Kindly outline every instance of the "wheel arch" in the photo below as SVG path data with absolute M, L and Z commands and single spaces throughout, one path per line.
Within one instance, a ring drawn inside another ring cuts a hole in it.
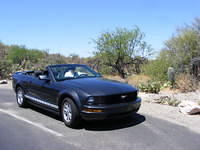
M 58 105 L 59 111 L 61 111 L 61 107 L 62 103 L 65 98 L 69 98 L 73 101 L 76 106 L 78 110 L 80 110 L 81 104 L 79 98 L 79 97 L 76 93 L 70 94 L 66 92 L 64 92 L 60 94 L 58 100 Z
M 23 90 L 23 86 L 22 88 L 21 84 L 17 83 L 15 87 L 15 92 L 17 92 L 17 88 L 21 87 Z
M 27 93 L 27 89 L 25 88 L 21 82 L 20 82 L 16 83 L 16 84 L 14 88 L 15 94 L 17 92 L 17 88 L 20 87 L 21 87 L 25 94 Z

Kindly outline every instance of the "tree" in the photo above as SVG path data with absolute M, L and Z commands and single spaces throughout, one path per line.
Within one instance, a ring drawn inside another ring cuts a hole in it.
M 7 58 L 13 62 L 11 63 L 22 65 L 24 62 L 29 61 L 32 63 L 36 63 L 42 58 L 43 58 L 44 53 L 41 51 L 33 49 L 28 49 L 24 46 L 20 46 L 14 45 L 9 47 L 8 54 Z
M 7 46 L 0 42 L 0 60 L 5 59 L 5 57 L 7 54 L 7 48 L 8 50 Z
M 79 64 L 83 63 L 82 59 L 80 58 L 78 54 L 73 53 L 69 55 L 68 58 L 69 63 L 75 63 Z
M 46 64 L 44 65 L 53 64 L 66 64 L 67 62 L 66 57 L 58 53 L 56 54 L 48 54 L 45 59 L 46 59 Z
M 9 77 L 11 72 L 12 72 L 12 65 L 10 61 L 6 60 L 0 60 L 0 79 L 4 79 Z
M 119 28 L 112 32 L 106 32 L 101 34 L 100 37 L 95 40 L 94 41 L 96 45 L 97 50 L 95 54 L 99 59 L 100 57 L 102 61 L 105 66 L 111 67 L 123 78 L 125 78 L 127 72 L 130 72 L 129 68 L 134 64 L 135 64 L 140 67 L 139 63 L 143 63 L 142 59 L 146 58 L 152 54 L 152 50 L 150 46 L 144 40 L 145 35 L 140 30 L 137 26 L 136 28 L 129 30 L 125 28 Z M 135 61 L 139 59 L 137 58 L 141 58 L 140 61 Z
M 165 46 L 164 50 L 167 50 L 169 53 L 169 58 L 171 62 L 176 69 L 181 68 L 183 68 L 180 70 L 184 70 L 185 66 L 189 65 L 191 61 L 194 57 L 196 57 L 200 56 L 200 19 L 195 19 L 195 20 L 192 25 L 187 25 L 184 27 L 178 30 L 176 34 L 171 38 L 167 41 L 165 42 Z
M 170 51 L 171 55 L 170 57 L 173 59 L 171 59 L 176 67 L 180 67 L 182 65 L 187 65 L 190 63 L 191 59 L 197 56 L 199 56 L 200 52 L 200 46 L 198 43 L 199 38 L 198 37 L 196 33 L 193 30 L 185 29 L 184 30 L 180 32 L 177 36 L 172 38 L 166 42 L 166 50 Z

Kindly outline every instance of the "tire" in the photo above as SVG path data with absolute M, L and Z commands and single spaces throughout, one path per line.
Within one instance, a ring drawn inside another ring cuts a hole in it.
M 18 106 L 24 108 L 27 106 L 26 99 L 24 96 L 24 90 L 20 87 L 18 87 L 16 91 L 16 98 Z
M 61 113 L 62 119 L 65 125 L 71 128 L 77 128 L 79 125 L 80 121 L 79 112 L 74 102 L 69 98 L 65 98 L 62 103 L 61 109 Z

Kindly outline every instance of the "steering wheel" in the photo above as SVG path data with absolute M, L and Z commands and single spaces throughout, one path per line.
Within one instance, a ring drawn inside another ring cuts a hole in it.
M 77 77 L 87 77 L 89 75 L 87 74 L 81 74 Z

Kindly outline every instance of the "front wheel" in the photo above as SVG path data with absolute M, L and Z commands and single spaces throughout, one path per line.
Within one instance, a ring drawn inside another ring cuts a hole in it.
M 78 110 L 74 102 L 69 98 L 65 98 L 62 103 L 61 113 L 62 115 L 63 122 L 64 122 L 66 126 L 73 128 L 77 128 L 79 124 L 80 121 L 79 114 Z
M 23 107 L 23 108 L 27 106 L 26 104 L 26 100 L 24 96 L 24 92 L 22 88 L 20 87 L 18 87 L 16 93 L 16 97 L 17 103 L 19 107 Z

